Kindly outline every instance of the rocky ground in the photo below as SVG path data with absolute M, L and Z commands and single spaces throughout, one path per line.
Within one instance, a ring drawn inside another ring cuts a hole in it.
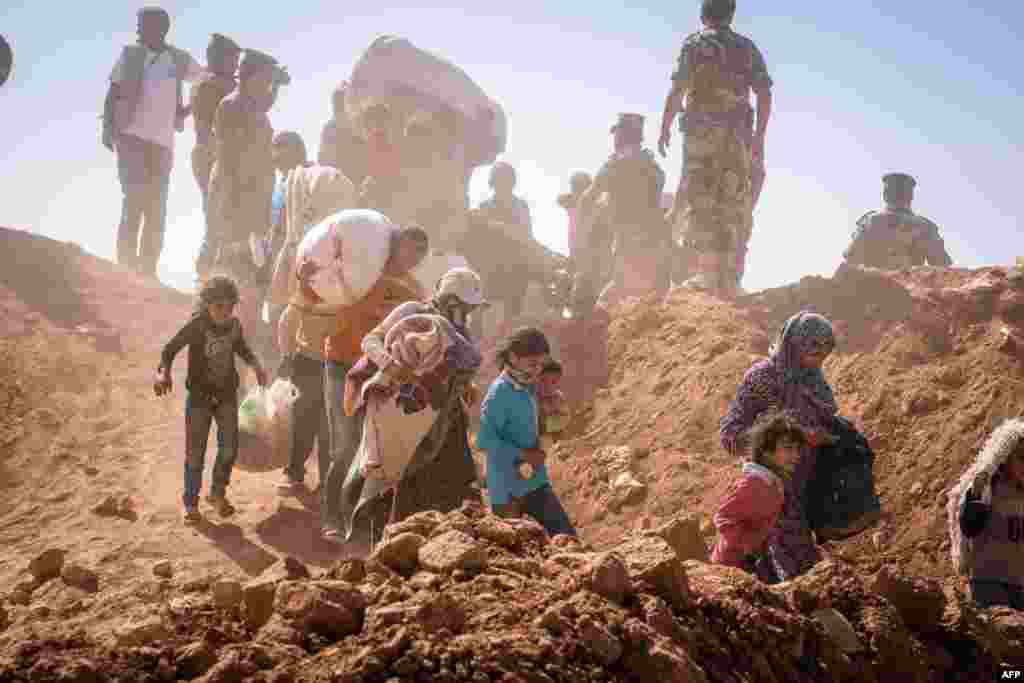
M 239 514 L 186 529 L 180 522 L 184 357 L 176 363 L 174 398 L 159 401 L 151 395 L 152 374 L 161 345 L 188 318 L 191 300 L 69 246 L 4 230 L 0 281 L 0 485 L 8 503 L 0 509 L 0 681 L 506 681 L 991 681 L 1001 662 L 1024 665 L 1024 617 L 1007 609 L 978 612 L 963 602 L 963 582 L 949 571 L 943 496 L 987 434 L 1003 418 L 1024 413 L 1019 400 L 1024 354 L 1024 281 L 1006 269 L 843 273 L 753 295 L 731 304 L 690 292 L 674 292 L 666 302 L 632 301 L 589 323 L 542 319 L 569 371 L 566 388 L 578 406 L 571 432 L 552 454 L 553 479 L 584 539 L 549 538 L 532 522 L 502 522 L 471 506 L 447 515 L 425 513 L 388 529 L 386 542 L 375 550 L 320 543 L 315 496 L 279 497 L 275 473 L 238 472 L 230 492 Z M 803 579 L 768 589 L 739 572 L 704 564 L 713 531 L 708 520 L 737 466 L 717 445 L 716 424 L 746 367 L 764 354 L 780 322 L 801 307 L 813 307 L 836 320 L 841 345 L 825 367 L 845 413 L 863 427 L 877 452 L 876 472 L 885 515 L 878 527 L 825 549 L 826 560 Z
M 6 608 L 8 627 L 0 660 L 1 680 L 62 681 L 357 681 L 393 683 L 411 681 L 715 681 L 968 681 L 993 680 L 1001 661 L 1020 662 L 1024 621 L 1019 614 L 997 611 L 982 618 L 953 586 L 917 579 L 889 567 L 867 577 L 841 559 L 829 558 L 801 579 L 768 589 L 737 570 L 704 564 L 705 550 L 697 519 L 684 516 L 600 552 L 567 537 L 550 538 L 531 520 L 507 522 L 469 504 L 450 514 L 421 513 L 389 528 L 383 542 L 368 558 L 343 561 L 325 571 L 312 571 L 290 556 L 249 582 L 223 578 L 179 579 L 174 562 L 153 563 L 150 578 L 138 580 L 131 590 L 110 595 L 90 572 L 56 550 L 34 559 L 27 587 L 59 601 Z

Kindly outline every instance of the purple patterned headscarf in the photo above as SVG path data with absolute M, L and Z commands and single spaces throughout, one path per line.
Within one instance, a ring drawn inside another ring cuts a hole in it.
M 791 317 L 784 325 L 770 351 L 770 356 L 778 371 L 782 385 L 783 402 L 786 408 L 797 408 L 796 401 L 802 389 L 829 415 L 833 415 L 838 411 L 833 393 L 820 368 L 806 368 L 800 363 L 803 354 L 821 349 L 832 350 L 836 344 L 831 322 L 819 314 L 803 311 Z

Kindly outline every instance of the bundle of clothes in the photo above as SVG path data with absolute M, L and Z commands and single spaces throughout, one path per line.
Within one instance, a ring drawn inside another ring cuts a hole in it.
M 360 472 L 365 478 L 383 479 L 392 484 L 397 484 L 420 443 L 429 431 L 442 408 L 447 395 L 448 382 L 456 373 L 476 371 L 481 362 L 481 356 L 471 343 L 457 331 L 450 321 L 439 315 L 420 314 L 401 319 L 386 335 L 385 345 L 392 357 L 415 376 L 415 382 L 396 382 L 365 354 L 347 375 L 343 409 L 351 416 L 365 410 L 363 436 L 356 458 Z

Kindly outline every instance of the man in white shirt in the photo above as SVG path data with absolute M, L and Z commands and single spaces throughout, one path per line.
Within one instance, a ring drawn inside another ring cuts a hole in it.
M 150 7 L 138 11 L 138 45 L 125 46 L 112 71 L 103 116 L 103 144 L 117 154 L 119 178 L 123 193 L 121 217 L 117 239 L 117 261 L 153 277 L 162 250 L 166 221 L 166 207 L 169 178 L 173 162 L 174 130 L 182 131 L 188 111 L 182 104 L 182 82 L 195 82 L 204 72 L 189 54 L 166 43 L 165 39 L 170 27 L 170 17 L 163 9 Z M 144 217 L 146 226 L 139 237 Z

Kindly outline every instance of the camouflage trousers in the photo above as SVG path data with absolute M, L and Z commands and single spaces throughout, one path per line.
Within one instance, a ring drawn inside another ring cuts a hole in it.
M 699 254 L 717 254 L 726 260 L 723 267 L 733 271 L 736 252 L 749 239 L 752 223 L 751 157 L 749 143 L 745 135 L 733 128 L 714 126 L 689 126 L 685 134 L 683 164 L 679 193 L 684 215 L 675 218 L 685 221 L 686 229 L 682 239 L 686 246 Z

